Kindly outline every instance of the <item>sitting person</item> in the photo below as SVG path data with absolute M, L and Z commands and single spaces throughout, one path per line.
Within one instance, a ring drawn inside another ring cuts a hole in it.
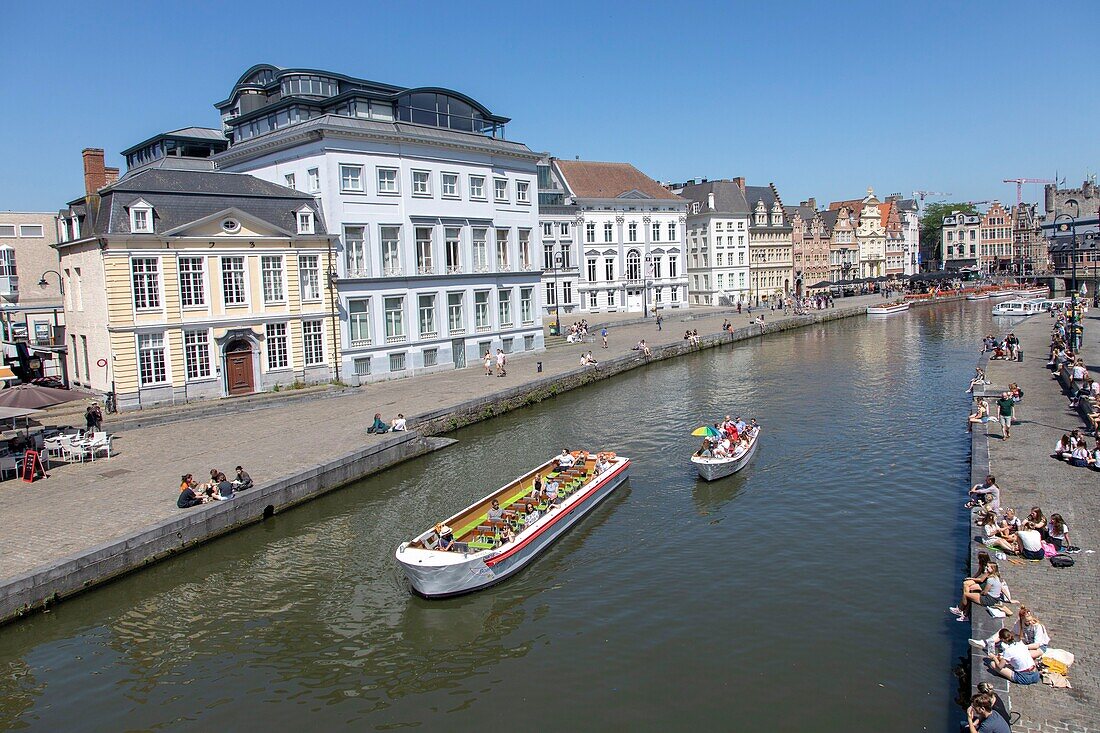
M 646 343 L 644 339 L 640 343 L 643 354 L 647 358 L 651 356 L 651 352 L 650 348 Z
M 1088 467 L 1092 465 L 1094 461 L 1092 456 L 1086 445 L 1084 439 L 1076 442 L 1075 446 L 1071 452 L 1068 459 L 1069 464 L 1076 467 Z
M 553 501 L 557 501 L 559 497 L 559 491 L 560 483 L 556 477 L 549 477 L 546 483 L 546 493 Z
M 512 541 L 515 537 L 514 531 L 509 524 L 505 523 L 499 534 L 499 543 L 502 545 Z
M 224 473 L 218 473 L 215 498 L 220 501 L 231 500 L 234 496 L 233 486 Z
M 996 484 L 994 475 L 988 474 L 985 478 L 983 484 L 974 485 L 968 492 L 971 499 L 966 508 L 982 506 L 986 511 L 998 512 L 1000 509 L 1000 489 Z
M 979 590 L 968 590 L 964 592 L 958 606 L 950 608 L 950 612 L 956 615 L 957 621 L 964 622 L 968 620 L 968 612 L 971 605 L 976 604 L 986 607 L 995 606 L 1003 602 L 1003 589 L 998 566 L 996 562 L 989 562 L 986 567 L 986 577 Z
M 188 508 L 200 505 L 204 503 L 201 497 L 196 494 L 194 481 L 190 473 L 181 477 L 181 487 L 177 502 L 177 508 Z
M 563 469 L 571 468 L 575 464 L 575 459 L 571 453 L 566 449 L 563 448 L 557 459 L 558 466 Z
M 986 694 L 977 694 L 972 698 L 966 711 L 967 717 L 966 723 L 961 725 L 961 729 L 967 733 L 1012 733 L 1007 719 L 995 710 L 994 697 Z
M 1002 648 L 1001 653 L 987 658 L 987 665 L 990 671 L 1005 678 L 1014 683 L 1024 685 L 1037 684 L 1040 680 L 1040 675 L 1030 651 L 1022 641 L 1018 641 L 1009 629 L 1003 628 L 998 633 L 998 638 Z
M 1042 536 L 1038 530 L 1022 526 L 1016 533 L 1016 545 L 1013 551 L 1028 560 L 1041 560 L 1046 556 L 1042 546 Z
M 375 413 L 373 425 L 367 429 L 368 433 L 382 434 L 386 433 L 390 430 L 390 426 L 383 421 L 380 413 Z
M 528 527 L 538 520 L 540 513 L 533 503 L 529 503 L 525 505 L 524 525 Z
M 249 474 L 244 470 L 242 466 L 237 466 L 235 470 L 236 474 L 235 482 L 237 490 L 245 490 L 253 487 L 253 482 Z
M 403 414 L 399 413 L 393 423 L 391 430 L 394 432 L 407 431 L 407 423 L 406 419 Z
M 972 393 L 975 387 L 980 385 L 989 384 L 986 380 L 984 371 L 979 367 L 975 367 L 975 377 L 970 382 L 966 391 L 968 393 Z
M 1068 548 L 1072 547 L 1069 539 L 1069 528 L 1059 513 L 1053 513 L 1051 516 L 1047 526 L 1047 539 L 1050 544 L 1054 546 L 1057 551 L 1061 552 L 1064 548 Z
M 1017 550 L 1015 536 L 1004 536 L 1004 532 L 997 523 L 994 512 L 984 512 L 975 523 L 983 530 L 982 543 L 991 549 L 998 549 L 1008 553 L 1016 554 Z
M 693 454 L 697 457 L 709 458 L 713 456 L 713 445 L 710 438 L 704 438 L 704 439 L 699 449 Z
M 988 404 L 985 398 L 977 398 L 975 412 L 968 417 L 968 432 L 972 431 L 973 425 L 988 422 Z
M 1063 435 L 1056 444 L 1052 457 L 1064 460 L 1068 460 L 1073 450 L 1073 445 L 1068 434 L 1063 434 Z
M 972 591 L 980 591 L 981 586 L 987 578 L 987 568 L 991 560 L 990 554 L 984 550 L 977 551 L 977 568 L 974 577 L 963 578 L 961 593 L 962 595 Z
M 455 540 L 452 529 L 448 526 L 442 523 L 437 523 L 434 528 L 435 532 L 439 537 L 439 544 L 438 549 L 444 551 L 449 551 L 455 546 Z
M 1026 645 L 1032 658 L 1038 661 L 1048 649 L 1051 642 L 1049 635 L 1045 627 L 1027 607 L 1020 606 L 1016 628 L 1016 637 Z
M 491 506 L 487 513 L 487 521 L 492 522 L 502 522 L 503 518 L 503 511 L 500 506 L 498 500 L 492 499 Z

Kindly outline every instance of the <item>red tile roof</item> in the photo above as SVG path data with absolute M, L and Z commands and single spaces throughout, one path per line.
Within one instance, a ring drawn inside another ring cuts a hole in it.
M 618 198 L 631 191 L 635 190 L 651 198 L 678 201 L 683 200 L 628 163 L 619 163 L 565 160 L 554 160 L 573 195 L 579 198 Z

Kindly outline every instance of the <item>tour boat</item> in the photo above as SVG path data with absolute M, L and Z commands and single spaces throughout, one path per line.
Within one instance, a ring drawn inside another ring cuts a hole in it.
M 891 315 L 909 310 L 910 304 L 907 302 L 900 303 L 893 303 L 881 305 L 869 306 L 866 310 L 867 315 Z
M 1020 299 L 1015 299 L 999 303 L 992 308 L 992 315 L 997 316 L 1011 316 L 1026 317 L 1043 311 L 1043 301 L 1030 299 L 1026 300 Z
M 690 459 L 696 467 L 700 476 L 707 481 L 711 481 L 726 477 L 738 472 L 750 462 L 755 453 L 761 430 L 757 428 L 751 438 L 747 447 L 738 446 L 737 450 L 730 456 L 725 458 L 705 457 L 693 455 Z
M 966 300 L 970 301 L 974 301 L 987 300 L 991 297 L 989 292 L 982 292 L 980 293 L 971 293 L 966 296 Z
M 452 516 L 443 523 L 452 530 L 456 544 L 449 550 L 439 549 L 439 536 L 433 528 L 398 546 L 395 556 L 416 593 L 427 598 L 448 597 L 476 591 L 502 581 L 518 572 L 617 488 L 626 481 L 630 459 L 609 452 L 601 454 L 574 451 L 575 465 L 562 469 L 557 456 Z M 533 486 L 537 476 L 545 482 L 553 475 L 559 482 L 559 499 L 552 507 L 540 506 L 540 517 L 527 527 L 519 517 L 525 505 L 535 505 Z M 495 498 L 505 514 L 502 522 L 490 522 L 486 516 Z M 515 538 L 502 544 L 498 538 L 504 521 L 515 527 Z M 604 457 L 607 467 L 599 473 L 595 471 L 598 454 Z

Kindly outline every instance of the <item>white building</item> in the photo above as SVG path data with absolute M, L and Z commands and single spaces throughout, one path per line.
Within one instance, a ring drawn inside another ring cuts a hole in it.
M 982 215 L 953 211 L 950 215 L 943 217 L 941 233 L 945 269 L 954 270 L 978 270 L 980 266 L 979 242 Z
M 459 92 L 433 88 L 407 89 L 324 72 L 261 65 L 248 69 L 219 108 L 231 147 L 215 159 L 222 170 L 243 171 L 317 196 L 331 231 L 340 235 L 338 264 L 334 273 L 342 332 L 342 379 L 351 383 L 465 366 L 490 349 L 509 353 L 542 349 L 539 301 L 540 269 L 535 250 L 538 226 L 536 155 L 524 144 L 503 140 L 504 119 Z
M 687 267 L 690 283 L 690 303 L 706 305 L 731 305 L 740 302 L 748 303 L 750 298 L 750 267 L 749 248 L 750 210 L 743 190 L 732 180 L 717 180 L 698 183 L 690 181 L 677 189 L 678 194 L 689 200 L 687 224 Z
M 893 200 L 899 212 L 902 224 L 903 244 L 903 274 L 908 275 L 916 274 L 919 270 L 919 257 L 920 219 L 918 203 L 913 199 L 902 199 L 900 194 L 893 194 L 886 199 Z
M 687 307 L 684 244 L 687 203 L 630 164 L 550 159 L 540 190 L 540 220 L 543 226 L 543 277 L 548 313 L 559 301 L 562 313 L 575 308 L 586 313 L 624 311 L 648 314 L 661 309 Z

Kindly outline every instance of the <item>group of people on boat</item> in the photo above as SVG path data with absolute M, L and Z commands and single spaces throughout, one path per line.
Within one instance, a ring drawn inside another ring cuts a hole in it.
M 237 466 L 235 478 L 231 480 L 227 478 L 226 474 L 213 467 L 210 471 L 210 481 L 201 483 L 197 482 L 191 473 L 181 476 L 181 483 L 177 504 L 179 508 L 189 508 L 216 501 L 225 501 L 233 499 L 236 492 L 252 488 L 254 482 L 242 466 Z
M 694 454 L 697 457 L 722 459 L 735 458 L 743 454 L 749 447 L 757 434 L 759 427 L 757 420 L 753 418 L 747 423 L 739 416 L 733 419 L 728 414 L 724 420 L 713 423 L 713 435 L 705 437 L 700 447 Z

